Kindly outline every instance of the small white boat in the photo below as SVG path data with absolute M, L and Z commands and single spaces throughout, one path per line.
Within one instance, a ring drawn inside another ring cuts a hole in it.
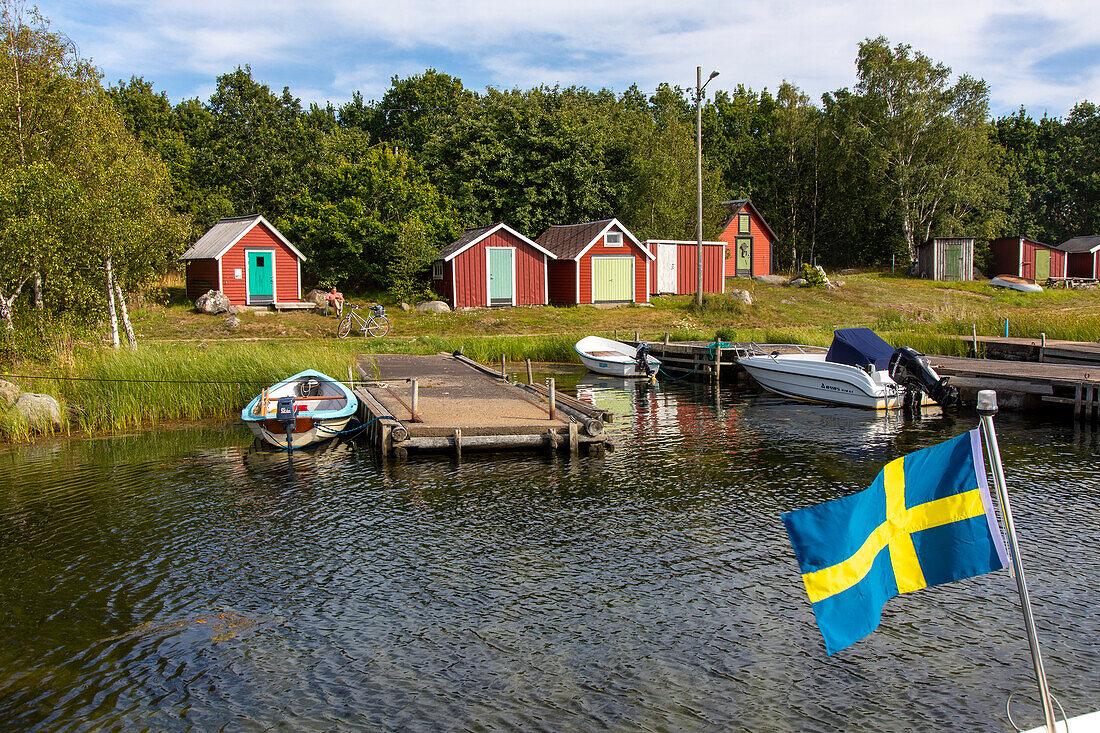
M 1025 278 L 1009 275 L 998 275 L 990 280 L 990 285 L 994 287 L 1009 289 L 1013 289 L 1022 292 L 1042 292 L 1043 288 L 1033 280 Z
M 592 371 L 615 377 L 655 377 L 661 365 L 660 361 L 648 354 L 648 347 L 643 343 L 637 348 L 624 343 L 596 336 L 588 336 L 575 343 L 575 350 L 585 366 Z
M 800 352 L 791 354 L 765 353 L 758 348 L 737 360 L 762 387 L 777 394 L 801 400 L 885 410 L 929 404 L 947 405 L 957 400 L 957 392 L 929 366 L 923 355 L 906 347 L 895 349 L 867 328 L 837 329 L 828 352 L 807 353 L 802 346 Z
M 273 446 L 293 450 L 328 440 L 341 432 L 355 415 L 358 407 L 357 397 L 346 386 L 322 373 L 312 370 L 305 370 L 266 389 L 249 403 L 242 411 L 241 417 L 257 438 Z

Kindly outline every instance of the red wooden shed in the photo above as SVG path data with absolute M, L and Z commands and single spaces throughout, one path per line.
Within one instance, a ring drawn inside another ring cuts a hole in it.
M 502 222 L 490 225 L 466 230 L 461 237 L 443 248 L 440 257 L 433 263 L 432 284 L 434 292 L 455 307 L 534 305 L 548 304 L 547 263 L 555 255 Z
M 723 202 L 727 206 L 728 218 L 718 239 L 726 243 L 725 258 L 725 277 L 747 277 L 772 274 L 772 247 L 777 237 L 749 198 Z
M 301 301 L 301 263 L 307 258 L 261 215 L 222 218 L 184 253 L 180 260 L 187 262 L 186 293 L 193 300 L 211 289 L 223 291 L 233 305 L 264 305 Z
M 1059 245 L 1059 249 L 1066 252 L 1067 260 L 1066 276 L 1070 277 L 1095 279 L 1100 277 L 1100 236 L 1095 235 L 1091 236 L 1082 236 L 1073 238 Z
M 1056 247 L 1022 236 L 1015 236 L 996 239 L 989 242 L 992 258 L 992 270 L 989 275 L 1007 274 L 1040 281 L 1044 281 L 1051 277 L 1058 278 L 1066 278 L 1066 253 Z
M 557 257 L 548 262 L 549 296 L 551 302 L 557 304 L 581 304 L 631 302 L 649 302 L 649 264 L 654 255 L 624 226 L 615 218 L 581 224 L 552 226 L 540 235 L 537 242 Z
M 697 292 L 698 241 L 681 240 L 646 240 L 645 246 L 655 256 L 650 268 L 650 293 L 654 295 L 661 294 L 693 294 Z M 703 241 L 704 272 L 703 277 L 704 293 L 724 293 L 725 241 Z

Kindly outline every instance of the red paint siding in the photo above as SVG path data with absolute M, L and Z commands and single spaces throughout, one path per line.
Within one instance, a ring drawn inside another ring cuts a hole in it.
M 691 294 L 697 292 L 697 259 L 698 244 L 677 245 L 677 294 Z M 711 293 L 719 293 L 723 291 L 724 282 L 723 271 L 725 247 L 721 246 L 704 244 L 703 248 L 704 262 L 704 269 L 703 280 L 704 292 Z
M 607 247 L 602 237 L 580 258 L 580 303 L 592 304 L 592 269 L 591 258 L 595 255 L 621 255 L 634 254 L 634 302 L 648 302 L 648 288 L 646 263 L 648 259 L 640 248 L 624 233 L 622 237 L 623 245 L 619 247 Z M 608 231 L 623 231 L 617 227 L 614 227 Z
M 218 270 L 217 259 L 199 259 L 197 260 L 188 260 L 186 268 L 186 294 L 189 299 L 194 300 L 212 289 L 218 290 Z
M 1092 278 L 1100 274 L 1100 270 L 1097 266 L 1100 255 L 1100 251 L 1093 253 L 1086 252 L 1076 253 L 1068 253 L 1067 273 L 1067 277 Z
M 993 271 L 989 275 L 1008 274 L 1035 279 L 1036 250 L 1047 250 L 1051 252 L 1050 265 L 1050 277 L 1063 277 L 1066 252 L 1023 238 L 1021 259 L 1021 250 L 1020 237 L 1008 237 L 990 241 L 989 245 L 993 258 Z
M 489 306 L 487 287 L 487 248 L 502 247 L 514 248 L 514 284 L 516 305 L 540 305 L 545 303 L 545 255 L 509 232 L 502 229 L 495 232 L 455 257 L 453 261 L 456 285 L 454 307 Z M 449 269 L 451 262 L 444 266 Z
M 300 285 L 298 277 L 298 261 L 296 255 L 260 222 L 243 236 L 233 247 L 222 256 L 222 291 L 233 304 L 246 304 L 247 265 L 245 251 L 253 249 L 263 249 L 274 250 L 275 301 L 280 302 L 294 302 L 300 300 Z M 241 269 L 241 278 L 237 279 L 234 274 L 237 269 Z
M 550 295 L 550 302 L 556 304 L 576 304 L 576 262 L 572 260 L 551 260 L 547 263 Z
M 727 244 L 725 249 L 729 256 L 725 260 L 725 277 L 736 277 L 736 260 L 734 246 L 735 239 L 739 236 L 751 236 L 753 240 L 752 246 L 751 275 L 764 275 L 771 274 L 772 248 L 773 243 L 759 216 L 747 206 L 734 216 L 718 238 Z M 738 235 L 738 221 L 740 213 L 748 213 L 750 217 L 750 231 L 748 235 Z

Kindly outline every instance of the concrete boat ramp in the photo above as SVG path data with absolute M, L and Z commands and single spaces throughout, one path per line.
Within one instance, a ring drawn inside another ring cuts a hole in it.
M 541 385 L 516 382 L 463 356 L 446 354 L 426 356 L 391 354 L 376 354 L 357 357 L 358 380 L 353 388 L 360 402 L 360 420 L 368 425 L 364 434 L 382 456 L 407 457 L 410 451 L 448 452 L 460 457 L 464 450 L 493 450 L 514 448 L 579 451 L 604 449 L 603 423 L 612 419 L 609 413 Z

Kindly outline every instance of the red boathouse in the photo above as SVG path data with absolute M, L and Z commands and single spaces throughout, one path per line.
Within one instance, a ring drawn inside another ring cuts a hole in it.
M 490 225 L 466 230 L 461 237 L 443 248 L 440 257 L 433 263 L 432 289 L 440 298 L 448 301 L 453 308 L 487 306 L 543 305 L 548 304 L 547 263 L 555 255 L 502 222 Z
M 989 245 L 992 256 L 992 270 L 990 276 L 1005 274 L 1042 281 L 1052 278 L 1066 278 L 1066 253 L 1056 247 L 1022 236 L 1000 238 L 990 241 Z
M 728 208 L 728 218 L 718 239 L 726 243 L 725 256 L 725 277 L 747 277 L 772 274 L 772 247 L 777 237 L 749 198 L 723 202 Z
M 649 302 L 649 264 L 654 255 L 624 226 L 615 218 L 593 222 L 570 225 L 555 225 L 543 232 L 536 241 L 557 258 L 548 262 L 549 299 L 554 304 L 579 304 Z

